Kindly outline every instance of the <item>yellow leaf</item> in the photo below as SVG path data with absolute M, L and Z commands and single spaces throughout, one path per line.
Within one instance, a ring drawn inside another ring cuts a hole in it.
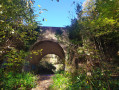
M 44 20 L 47 21 L 47 19 Z
M 88 81 L 87 82 L 88 84 Z
M 5 35 L 2 37 L 5 38 Z
M 42 7 L 40 5 L 37 6 Z

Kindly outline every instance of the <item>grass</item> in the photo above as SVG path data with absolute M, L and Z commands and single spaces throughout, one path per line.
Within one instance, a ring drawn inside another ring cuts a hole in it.
M 80 71 L 74 73 L 64 72 L 57 74 L 53 77 L 53 83 L 50 87 L 50 90 L 119 90 L 119 80 L 117 79 L 113 79 L 110 75 L 110 74 L 106 72 L 106 74 L 102 73 L 99 69 L 98 67 L 98 69 L 93 71 L 92 74 L 92 76 L 87 76 L 87 73 L 83 72 L 82 74 Z
M 0 80 L 0 86 L 1 90 L 28 90 L 36 86 L 36 82 L 37 78 L 36 76 L 30 73 L 17 73 L 11 72 L 5 73 L 4 71 L 1 75 Z

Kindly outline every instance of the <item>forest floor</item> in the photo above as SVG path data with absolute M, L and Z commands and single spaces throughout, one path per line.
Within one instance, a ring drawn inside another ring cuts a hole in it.
M 32 88 L 32 90 L 48 90 L 49 86 L 53 83 L 52 76 L 53 78 L 54 74 L 49 74 L 45 75 L 38 75 L 38 79 L 39 77 L 37 84 L 38 82 L 38 84 L 36 88 Z

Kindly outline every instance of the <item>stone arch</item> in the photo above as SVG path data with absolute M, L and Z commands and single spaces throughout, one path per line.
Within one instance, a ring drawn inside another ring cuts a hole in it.
M 34 54 L 30 55 L 29 60 L 30 60 L 30 64 L 38 64 L 38 63 L 45 55 L 50 54 L 54 54 L 60 57 L 64 65 L 65 54 L 63 49 L 60 45 L 59 43 L 53 41 L 47 40 L 43 40 L 45 41 L 40 41 L 36 43 L 31 47 L 30 51 L 35 51 L 43 49 L 42 51 L 42 55 L 40 54 L 36 55 Z M 30 58 L 31 57 L 33 58 Z

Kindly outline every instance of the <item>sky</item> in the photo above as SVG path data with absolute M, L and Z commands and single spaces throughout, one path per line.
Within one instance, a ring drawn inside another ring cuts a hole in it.
M 59 2 L 58 2 L 55 0 L 51 1 L 53 0 L 35 0 L 34 6 L 35 12 L 33 13 L 38 14 L 38 18 L 37 16 L 36 21 L 41 21 L 42 26 L 46 26 L 57 27 L 64 27 L 71 24 L 71 19 L 75 17 L 76 17 L 75 10 L 76 5 L 73 4 L 73 1 L 79 2 L 83 2 L 82 3 L 86 0 L 59 0 Z M 41 11 L 38 9 L 47 9 L 48 11 L 43 10 L 45 11 L 42 11 L 41 15 L 39 12 Z M 44 22 L 43 20 L 44 17 Z

